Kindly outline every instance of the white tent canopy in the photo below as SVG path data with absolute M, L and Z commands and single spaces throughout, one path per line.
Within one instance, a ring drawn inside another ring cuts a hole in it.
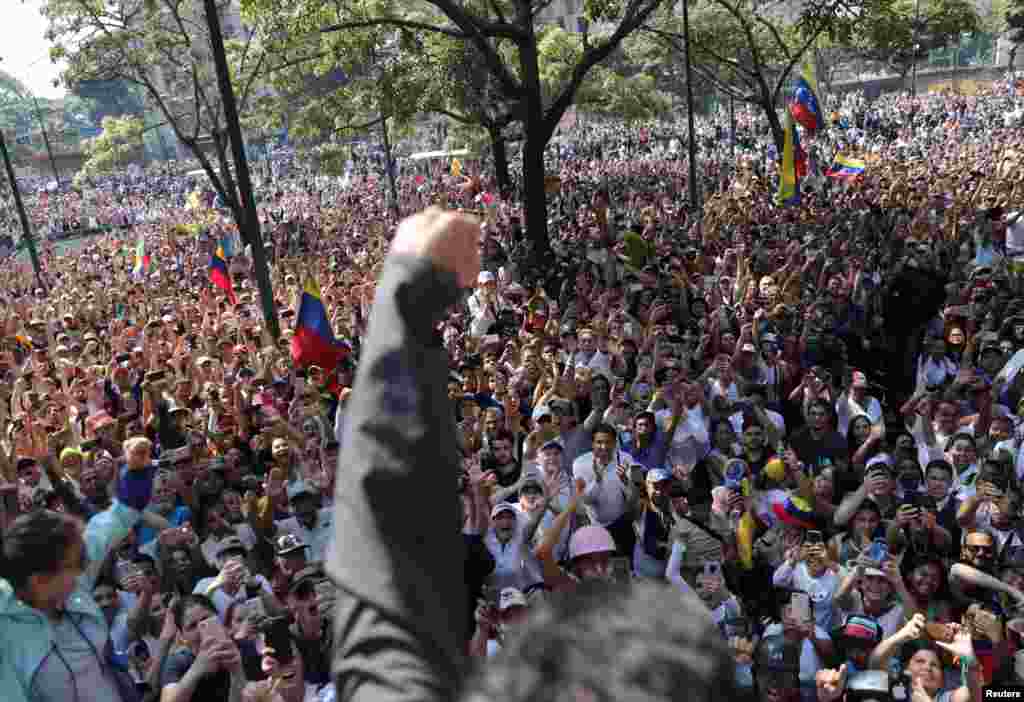
M 432 159 L 465 158 L 471 158 L 475 156 L 467 149 L 447 151 L 444 150 L 438 151 L 421 152 L 410 155 L 408 160 L 416 161 Z

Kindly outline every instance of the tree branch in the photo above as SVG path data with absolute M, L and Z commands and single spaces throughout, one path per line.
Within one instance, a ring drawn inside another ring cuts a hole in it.
M 356 29 L 389 26 L 436 33 L 458 39 L 469 39 L 468 35 L 456 30 L 423 23 L 395 18 L 379 18 L 375 19 L 345 22 L 326 26 L 319 29 L 319 33 L 329 33 Z

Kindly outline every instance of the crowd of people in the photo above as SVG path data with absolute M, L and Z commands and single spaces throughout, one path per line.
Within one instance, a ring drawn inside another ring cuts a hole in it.
M 1015 93 L 999 83 L 985 95 L 849 96 L 826 101 L 829 128 L 804 144 L 820 167 L 806 179 L 799 207 L 774 203 L 776 155 L 766 123 L 741 109 L 735 130 L 719 116 L 700 123 L 702 209 L 687 208 L 686 156 L 672 145 L 676 125 L 650 124 L 610 131 L 591 124 L 562 135 L 550 162 L 560 181 L 549 201 L 551 255 L 531 256 L 519 203 L 499 197 L 485 174 L 400 174 L 399 206 L 407 215 L 432 203 L 474 212 L 480 220 L 429 212 L 400 224 L 375 175 L 325 179 L 302 171 L 258 180 L 257 202 L 282 334 L 275 340 L 265 325 L 249 248 L 210 191 L 190 205 L 193 182 L 162 175 L 112 180 L 94 192 L 35 193 L 32 211 L 80 212 L 83 202 L 121 216 L 115 230 L 61 253 L 41 243 L 42 277 L 15 260 L 0 270 L 0 373 L 0 577 L 0 688 L 7 700 L 323 701 L 336 699 L 496 699 L 625 699 L 671 699 L 690 676 L 768 702 L 886 699 L 980 702 L 982 686 L 1024 682 L 1024 530 L 1021 517 L 1024 368 L 1024 148 Z M 345 352 L 332 368 L 296 363 L 290 350 L 314 296 Z M 230 295 L 209 281 L 211 254 L 222 249 L 235 285 Z M 863 173 L 841 179 L 823 174 L 837 153 L 865 160 Z

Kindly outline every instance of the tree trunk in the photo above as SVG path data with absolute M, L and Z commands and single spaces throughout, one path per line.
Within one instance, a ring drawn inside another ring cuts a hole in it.
M 762 105 L 762 107 L 768 120 L 775 146 L 780 157 L 784 149 L 785 137 L 785 130 L 782 123 L 779 118 L 774 105 L 770 100 L 766 100 Z
M 527 235 L 533 246 L 533 261 L 538 262 L 544 260 L 550 255 L 550 244 L 548 238 L 544 154 L 550 131 L 545 123 L 538 62 L 537 45 L 531 29 L 530 36 L 519 43 L 521 73 L 524 92 L 524 142 L 522 152 L 523 195 Z
M 491 147 L 494 160 L 495 175 L 498 189 L 504 200 L 512 197 L 512 189 L 507 152 L 507 143 L 500 128 L 492 127 L 488 129 L 491 141 Z

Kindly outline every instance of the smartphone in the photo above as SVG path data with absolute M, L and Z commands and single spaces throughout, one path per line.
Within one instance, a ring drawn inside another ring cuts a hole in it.
M 201 640 L 230 640 L 224 627 L 216 616 L 212 616 L 201 621 L 198 626 L 200 632 Z
M 616 583 L 625 584 L 630 583 L 632 576 L 632 572 L 629 559 L 625 557 L 616 557 L 611 559 L 611 570 L 613 579 Z
M 264 627 L 263 631 L 266 645 L 274 650 L 274 658 L 283 665 L 290 664 L 294 658 L 291 635 L 289 631 L 289 620 L 285 616 L 270 620 Z
M 823 536 L 821 531 L 815 530 L 810 530 L 805 533 L 804 543 L 808 545 L 814 545 L 823 543 Z
M 810 621 L 811 617 L 809 596 L 805 593 L 797 592 L 792 594 L 790 605 L 792 618 L 801 623 Z
M 888 545 L 886 541 L 882 539 L 875 539 L 870 547 L 868 551 L 868 558 L 877 563 L 881 564 L 888 556 Z

